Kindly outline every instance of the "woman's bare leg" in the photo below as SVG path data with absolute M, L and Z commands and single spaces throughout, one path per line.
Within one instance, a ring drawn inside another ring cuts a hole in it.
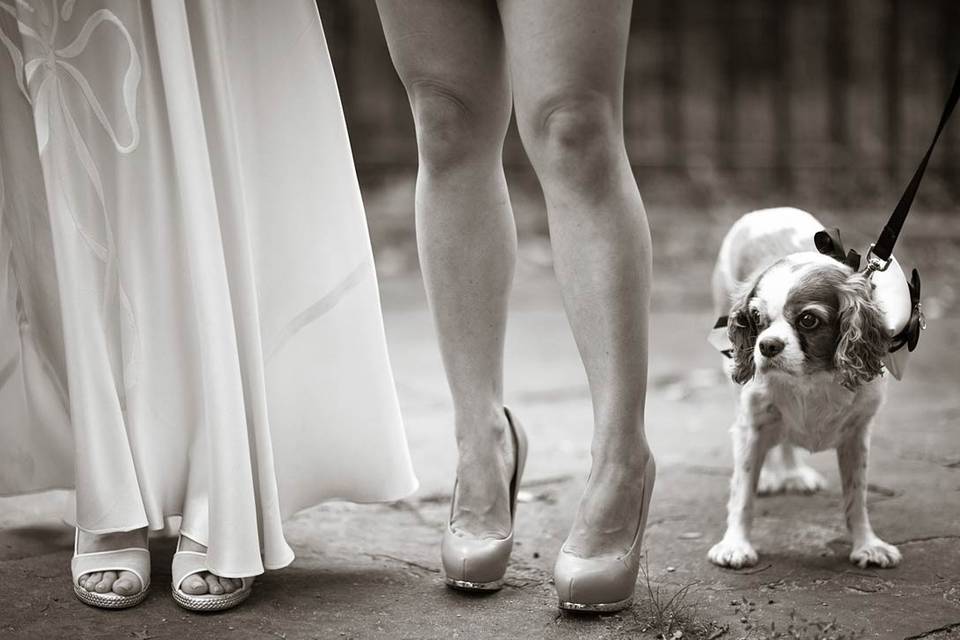
M 455 425 L 459 454 L 457 510 L 453 518 L 454 529 L 478 536 L 504 537 L 510 530 L 509 481 L 513 472 L 513 449 L 503 410 L 502 377 L 506 311 L 516 255 L 516 232 L 502 167 L 502 145 L 511 112 L 511 99 L 503 48 L 503 37 L 495 3 L 491 0 L 377 0 L 393 62 L 407 90 L 415 120 L 419 152 L 419 169 L 416 193 L 416 222 L 420 260 L 455 410 Z
M 630 0 L 587 2 L 579 0 L 503 0 L 499 2 L 520 133 L 544 189 L 556 270 L 570 322 L 587 372 L 593 400 L 595 425 L 592 446 L 593 467 L 565 548 L 584 557 L 624 551 L 633 543 L 643 496 L 642 476 L 650 457 L 644 431 L 644 412 L 647 377 L 647 341 L 651 270 L 651 240 L 642 201 L 625 151 L 622 124 L 623 85 L 631 6 Z

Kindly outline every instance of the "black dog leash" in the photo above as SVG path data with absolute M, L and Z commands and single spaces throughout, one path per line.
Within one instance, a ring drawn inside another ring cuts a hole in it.
M 909 213 L 930 158 L 940 137 L 960 98 L 960 68 L 958 72 L 947 100 L 933 138 L 928 148 L 894 210 L 875 243 L 871 245 L 868 252 L 865 274 L 869 276 L 873 272 L 886 270 L 890 263 L 894 247 Z M 838 229 L 832 228 L 818 232 L 814 239 L 818 252 L 828 255 L 859 272 L 861 257 L 855 250 L 845 251 Z
M 948 97 L 932 140 L 914 174 L 875 243 L 871 245 L 867 255 L 867 263 L 863 273 L 868 277 L 875 272 L 885 271 L 891 263 L 893 250 L 909 213 L 930 158 L 940 137 L 960 98 L 960 68 Z M 912 352 L 916 348 L 921 330 L 925 327 L 920 300 L 921 281 L 918 271 L 913 269 L 908 285 L 911 301 L 911 316 L 903 330 L 893 338 L 890 351 L 894 352 L 905 346 Z M 859 272 L 861 257 L 855 250 L 845 251 L 837 228 L 823 230 L 814 235 L 815 245 L 820 253 L 828 255 Z
M 933 138 L 915 172 L 876 242 L 871 245 L 868 251 L 864 274 L 869 277 L 872 273 L 885 271 L 891 263 L 893 250 L 910 210 L 929 161 L 938 141 L 960 98 L 960 69 L 959 69 L 949 94 Z M 894 338 L 890 351 L 895 351 L 906 345 L 911 352 L 915 349 L 924 323 L 920 302 L 920 280 L 918 271 L 914 268 L 908 285 L 911 299 L 912 315 L 904 329 Z M 860 271 L 861 255 L 854 250 L 845 251 L 838 228 L 823 229 L 815 234 L 814 240 L 817 250 L 849 266 L 855 271 Z M 714 331 L 722 330 L 728 325 L 729 319 L 726 315 L 719 317 L 714 327 Z M 728 358 L 732 355 L 728 348 L 720 352 Z
M 933 138 L 917 169 L 876 242 L 872 245 L 868 253 L 866 270 L 868 274 L 874 271 L 883 271 L 889 266 L 894 247 L 904 224 L 906 220 L 930 158 L 945 126 L 960 98 L 960 68 L 958 72 L 949 95 Z

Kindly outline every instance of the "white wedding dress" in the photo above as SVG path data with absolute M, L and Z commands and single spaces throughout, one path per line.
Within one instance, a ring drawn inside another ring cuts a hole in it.
M 288 564 L 294 558 L 280 528 L 283 517 L 324 500 L 378 501 L 399 499 L 416 489 L 388 361 L 371 250 L 337 88 L 316 7 L 310 0 L 259 1 L 255 0 L 0 0 L 0 495 L 76 487 L 75 522 L 91 533 L 162 527 L 171 516 L 183 516 L 181 531 L 209 546 L 208 568 L 221 576 L 250 576 Z

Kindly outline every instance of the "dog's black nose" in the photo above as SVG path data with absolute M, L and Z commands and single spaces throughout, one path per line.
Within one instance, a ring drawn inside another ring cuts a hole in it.
M 759 348 L 762 355 L 768 358 L 772 358 L 784 350 L 785 344 L 782 339 L 774 337 L 766 337 L 759 341 Z

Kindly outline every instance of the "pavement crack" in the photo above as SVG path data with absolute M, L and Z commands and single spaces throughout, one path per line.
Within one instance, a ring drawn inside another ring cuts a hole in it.
M 899 494 L 897 491 L 877 484 L 872 483 L 868 483 L 867 488 L 868 491 L 885 497 L 895 497 Z
M 912 538 L 891 542 L 891 544 L 900 545 L 932 541 L 949 540 L 960 540 L 960 535 L 935 535 L 931 536 L 925 536 Z
M 928 637 L 936 633 L 954 630 L 960 628 L 960 622 L 954 622 L 926 631 L 922 632 L 919 634 L 906 637 L 904 640 L 917 640 Z
M 541 586 L 548 583 L 552 577 L 550 573 L 536 566 L 525 564 L 515 564 L 511 573 L 520 574 L 509 578 L 503 583 L 507 586 L 521 590 L 533 586 Z
M 409 512 L 420 525 L 427 527 L 431 529 L 436 529 L 436 525 L 425 518 L 417 505 L 407 500 L 400 500 L 391 505 L 398 509 Z
M 533 586 L 541 586 L 546 583 L 545 581 L 531 580 L 526 581 L 522 582 L 518 582 L 511 580 L 504 580 L 503 585 L 508 587 L 520 590 Z
M 366 553 L 367 556 L 374 559 L 385 559 L 424 571 L 431 573 L 440 573 L 440 569 L 432 567 L 386 554 L 376 554 Z
M 760 573 L 765 571 L 769 569 L 774 565 L 768 563 L 766 566 L 759 568 L 747 571 L 740 571 L 738 575 L 751 575 Z
M 872 594 L 877 593 L 882 590 L 878 588 L 866 588 L 853 585 L 847 585 L 844 587 L 845 589 L 859 593 Z
M 433 493 L 424 495 L 416 499 L 417 504 L 445 503 L 450 501 L 450 493 Z

